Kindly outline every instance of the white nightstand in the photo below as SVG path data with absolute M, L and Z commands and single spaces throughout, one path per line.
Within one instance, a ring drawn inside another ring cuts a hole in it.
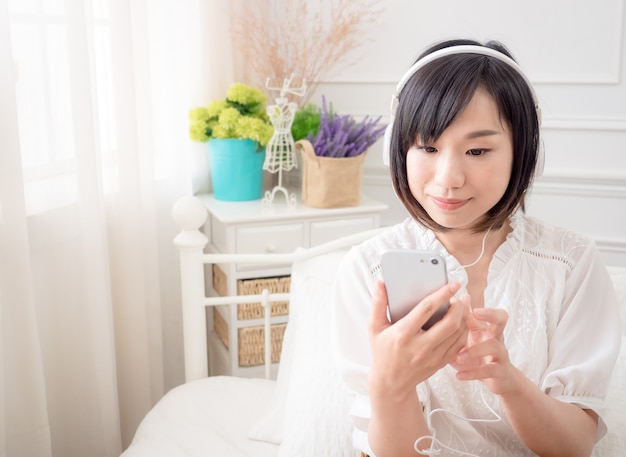
M 207 208 L 209 215 L 204 231 L 209 239 L 208 249 L 213 252 L 230 253 L 289 253 L 300 247 L 312 247 L 353 233 L 380 227 L 380 215 L 388 206 L 364 195 L 359 206 L 327 209 L 310 208 L 299 201 L 295 208 L 290 208 L 279 194 L 272 205 L 266 206 L 259 200 L 244 202 L 228 202 L 216 200 L 210 193 L 197 195 Z M 262 314 L 244 312 L 236 305 L 215 308 L 214 315 L 209 315 L 209 371 L 211 375 L 231 375 L 249 377 L 263 377 L 264 369 L 261 363 L 253 362 L 255 349 L 249 342 L 263 325 Z M 217 271 L 207 271 L 207 294 L 216 294 L 213 284 L 219 289 L 231 295 L 258 282 L 275 284 L 279 287 L 289 287 L 290 266 L 229 264 L 217 266 Z M 275 310 L 281 314 L 272 315 L 272 340 L 278 340 L 273 352 L 280 354 L 281 337 L 289 317 L 279 306 Z M 272 368 L 274 377 L 279 364 L 273 363 Z M 261 357 L 263 348 L 258 348 Z M 281 308 L 286 311 L 286 304 Z

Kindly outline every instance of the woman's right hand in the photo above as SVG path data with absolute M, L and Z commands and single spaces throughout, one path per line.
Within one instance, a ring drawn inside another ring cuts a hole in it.
M 420 302 L 403 318 L 392 324 L 387 317 L 388 300 L 385 286 L 382 281 L 377 281 L 372 299 L 372 309 L 369 325 L 372 365 L 370 373 L 370 395 L 381 395 L 392 401 L 400 401 L 408 395 L 415 395 L 415 386 L 455 359 L 458 353 L 467 343 L 467 333 L 466 320 L 469 308 L 467 303 L 468 297 L 462 301 L 454 296 L 460 287 L 458 283 L 447 284 Z M 450 302 L 450 306 L 443 319 L 428 330 L 421 329 L 425 322 L 446 302 Z

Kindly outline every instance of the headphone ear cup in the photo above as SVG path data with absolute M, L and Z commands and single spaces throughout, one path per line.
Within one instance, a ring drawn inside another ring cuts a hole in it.
M 537 159 L 534 172 L 534 178 L 539 177 L 543 175 L 544 168 L 545 162 L 545 148 L 544 144 L 542 140 L 541 130 L 542 120 L 542 111 L 537 103 L 535 107 L 536 111 L 539 131 L 539 142 L 537 154 Z M 536 100 L 536 95 L 532 92 L 535 100 Z M 531 91 L 533 91 L 532 86 L 530 86 Z
M 389 166 L 390 164 L 390 158 L 391 140 L 393 125 L 393 119 L 387 126 L 383 138 L 383 157 L 382 157 L 384 165 Z
M 545 149 L 543 141 L 540 140 L 537 155 L 537 161 L 535 166 L 534 177 L 539 177 L 543 175 L 544 168 L 545 162 Z

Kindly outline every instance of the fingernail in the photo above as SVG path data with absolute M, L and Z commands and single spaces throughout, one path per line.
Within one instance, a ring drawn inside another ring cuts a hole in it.
M 473 312 L 479 316 L 484 316 L 485 314 L 484 308 L 482 307 L 478 307 L 474 308 Z

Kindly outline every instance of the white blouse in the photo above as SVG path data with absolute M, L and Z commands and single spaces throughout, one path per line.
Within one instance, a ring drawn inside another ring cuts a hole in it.
M 563 228 L 553 227 L 518 213 L 511 220 L 513 230 L 496 252 L 489 267 L 488 284 L 484 296 L 485 307 L 505 309 L 510 316 L 503 335 L 511 362 L 548 395 L 596 412 L 600 417 L 597 440 L 606 433 L 603 404 L 612 370 L 619 350 L 620 332 L 617 300 L 610 278 L 593 241 Z M 352 412 L 355 425 L 354 442 L 358 449 L 373 455 L 367 443 L 367 427 L 370 414 L 368 391 L 368 374 L 371 364 L 368 327 L 373 289 L 376 279 L 382 279 L 379 260 L 383 251 L 390 249 L 426 249 L 440 251 L 446 258 L 449 280 L 462 283 L 458 295 L 466 292 L 467 274 L 456 259 L 448 253 L 432 232 L 409 218 L 403 222 L 352 249 L 341 263 L 333 294 L 333 334 L 337 361 L 345 382 L 355 395 Z M 518 456 L 534 455 L 518 437 L 508 422 L 498 397 L 487 390 L 480 381 L 458 381 L 452 366 L 446 366 L 417 387 L 434 440 L 433 448 L 442 451 L 437 455 Z

